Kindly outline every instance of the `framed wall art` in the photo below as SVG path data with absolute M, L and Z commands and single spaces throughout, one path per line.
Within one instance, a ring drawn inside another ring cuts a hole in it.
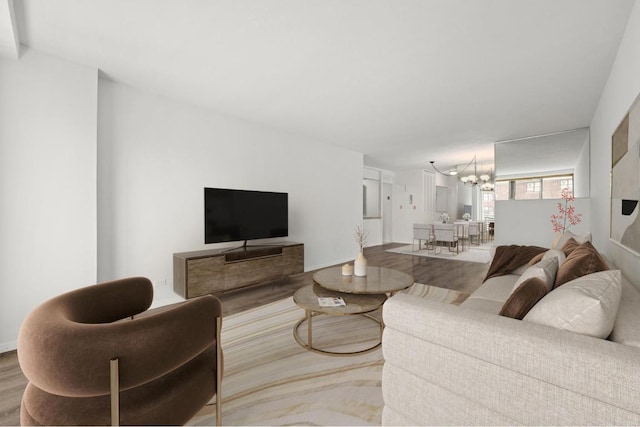
M 640 256 L 640 208 L 639 203 L 640 195 L 640 95 L 634 102 L 629 110 L 612 136 L 611 189 L 611 213 L 610 236 L 613 241 Z

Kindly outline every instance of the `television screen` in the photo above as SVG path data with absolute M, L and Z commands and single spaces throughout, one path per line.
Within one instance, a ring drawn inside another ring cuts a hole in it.
M 283 193 L 213 188 L 204 188 L 204 199 L 205 243 L 213 243 L 279 237 L 284 237 L 288 235 L 288 193 Z

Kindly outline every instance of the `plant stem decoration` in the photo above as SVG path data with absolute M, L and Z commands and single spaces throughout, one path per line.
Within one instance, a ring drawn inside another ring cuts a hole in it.
M 365 245 L 366 245 L 367 233 L 363 231 L 361 227 L 360 226 L 356 226 L 354 234 L 356 241 L 359 246 L 360 250 L 360 252 L 362 252 Z
M 563 188 L 561 192 L 561 197 L 564 201 L 564 206 L 562 202 L 557 203 L 558 210 L 558 214 L 551 214 L 551 222 L 553 226 L 554 232 L 558 233 L 559 232 L 563 233 L 572 225 L 576 225 L 581 222 L 582 214 L 576 213 L 575 207 L 569 204 L 569 202 L 573 202 L 575 199 L 572 192 L 567 188 Z M 568 221 L 570 225 L 566 225 Z

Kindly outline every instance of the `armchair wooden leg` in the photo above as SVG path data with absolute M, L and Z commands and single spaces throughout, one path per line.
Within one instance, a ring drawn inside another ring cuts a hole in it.
M 116 358 L 110 360 L 110 384 L 111 406 L 111 426 L 119 426 L 119 360 Z
M 222 419 L 221 415 L 222 409 L 221 407 L 222 403 L 222 392 L 221 388 L 222 382 L 222 372 L 223 368 L 222 363 L 221 334 L 222 321 L 222 317 L 218 317 L 216 320 L 216 425 L 221 427 L 222 423 Z

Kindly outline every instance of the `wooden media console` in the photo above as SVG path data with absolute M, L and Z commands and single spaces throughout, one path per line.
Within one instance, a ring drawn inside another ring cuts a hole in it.
M 178 253 L 173 254 L 173 286 L 176 293 L 186 299 L 206 294 L 217 294 L 243 287 L 271 281 L 302 272 L 304 271 L 304 245 L 300 243 L 287 242 L 276 246 L 248 246 L 231 250 L 227 248 Z

